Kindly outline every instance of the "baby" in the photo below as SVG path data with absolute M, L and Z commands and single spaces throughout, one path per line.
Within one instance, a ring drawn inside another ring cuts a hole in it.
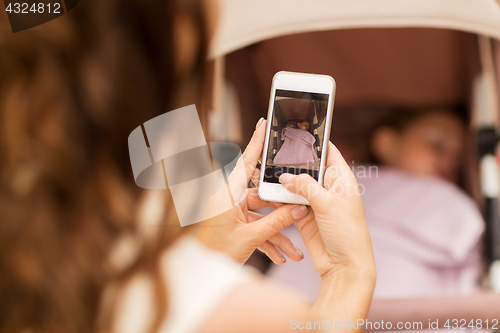
M 302 121 L 297 123 L 297 127 L 302 130 L 307 131 L 309 130 L 309 122 L 305 120 Z
M 281 136 L 281 140 L 284 141 L 280 149 L 276 155 L 273 161 L 274 164 L 283 165 L 287 165 L 304 163 L 317 161 L 318 159 L 314 149 L 315 138 L 309 131 L 309 122 L 306 120 L 297 120 L 287 122 L 287 127 L 283 128 Z
M 465 126 L 464 121 L 451 111 L 446 109 L 429 109 L 421 111 L 402 110 L 378 125 L 371 135 L 371 151 L 374 158 L 380 164 L 406 171 L 412 174 L 426 176 L 436 176 L 456 183 L 458 179 L 458 168 L 464 145 Z
M 381 166 L 377 177 L 357 179 L 365 191 L 363 199 L 377 264 L 378 276 L 374 297 L 383 298 L 414 297 L 473 292 L 479 288 L 481 269 L 480 240 L 484 226 L 480 213 L 472 200 L 453 183 L 459 182 L 459 169 L 463 153 L 466 124 L 452 109 L 435 108 L 416 111 L 401 111 L 378 126 L 372 133 L 370 142 L 372 155 Z
M 479 289 L 481 270 L 480 239 L 484 228 L 481 216 L 474 202 L 455 184 L 459 179 L 459 167 L 464 145 L 465 122 L 450 109 L 427 109 L 416 111 L 399 111 L 378 126 L 372 133 L 370 142 L 372 155 L 381 166 L 376 174 L 372 173 L 371 177 L 358 178 L 377 267 L 377 281 L 373 298 L 385 299 L 408 298 L 454 294 L 473 293 Z M 271 267 L 269 275 L 286 282 L 303 292 L 308 299 L 315 300 L 321 281 L 315 272 L 307 254 L 302 262 Z M 285 229 L 285 233 L 299 249 L 303 244 L 295 227 Z

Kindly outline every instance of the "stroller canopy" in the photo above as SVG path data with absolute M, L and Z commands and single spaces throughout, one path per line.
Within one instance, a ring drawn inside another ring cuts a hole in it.
M 393 27 L 424 27 L 439 28 L 463 31 L 491 37 L 500 40 L 500 3 L 495 0 L 344 0 L 312 0 L 308 1 L 298 0 L 220 0 L 221 16 L 217 33 L 213 41 L 210 53 L 211 57 L 215 58 L 260 41 L 284 35 L 314 31 L 356 28 Z
M 495 61 L 500 59 L 500 0 L 494 0 L 294 0 L 220 0 L 220 18 L 218 28 L 210 47 L 210 57 L 215 60 L 214 103 L 213 108 L 223 122 L 232 117 L 223 114 L 224 89 L 223 85 L 226 69 L 231 82 L 235 75 L 259 88 L 253 91 L 254 96 L 268 94 L 271 80 L 269 76 L 280 70 L 328 74 L 334 76 L 339 85 L 335 103 L 336 107 L 349 106 L 360 101 L 371 105 L 391 102 L 400 105 L 419 104 L 432 105 L 468 103 L 471 107 L 472 126 L 497 126 L 500 117 L 498 77 L 500 72 L 495 66 Z M 253 55 L 262 65 L 256 69 L 245 59 L 236 65 L 238 74 L 233 74 L 235 66 L 225 60 L 227 54 L 232 58 L 250 48 Z M 405 56 L 415 60 L 411 67 L 400 61 L 406 54 L 419 45 L 426 46 L 426 51 L 418 50 Z M 334 57 L 328 57 L 327 51 L 322 58 L 318 56 L 318 48 L 328 49 L 332 48 Z M 317 65 L 313 63 L 306 66 L 307 52 L 314 55 Z M 247 79 L 245 71 L 254 71 L 255 83 Z M 318 70 L 321 61 L 335 70 Z M 247 98 L 244 102 L 247 108 L 256 102 Z M 269 52 L 275 52 L 278 56 L 268 61 Z M 303 58 L 298 64 L 293 62 L 301 53 Z M 253 109 L 262 109 L 262 104 L 258 102 Z M 247 118 L 243 111 L 244 122 L 257 120 Z M 281 55 L 272 48 L 282 47 Z M 348 60 L 352 67 L 342 66 Z M 390 62 L 390 66 L 383 66 L 384 62 Z M 294 44 L 293 38 L 302 42 Z M 377 48 L 375 54 L 369 48 Z M 470 96 L 472 103 L 465 101 Z M 248 136 L 245 129 L 243 137 Z

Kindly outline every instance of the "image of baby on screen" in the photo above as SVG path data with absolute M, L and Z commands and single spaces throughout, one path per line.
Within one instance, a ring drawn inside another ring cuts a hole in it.
M 279 165 L 304 163 L 317 161 L 319 159 L 315 152 L 314 146 L 315 138 L 309 131 L 309 121 L 305 120 L 293 120 L 288 122 L 285 128 L 283 128 L 281 135 L 281 140 L 284 142 L 274 158 L 273 163 Z

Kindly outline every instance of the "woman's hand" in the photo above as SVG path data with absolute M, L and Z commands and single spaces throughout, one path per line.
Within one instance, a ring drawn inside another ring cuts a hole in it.
M 327 167 L 324 178 L 324 187 L 320 186 L 317 181 L 307 174 L 298 175 L 284 174 L 280 177 L 280 181 L 289 191 L 302 195 L 308 199 L 314 213 L 315 220 L 305 219 L 295 223 L 301 234 L 307 249 L 310 254 L 315 268 L 322 277 L 330 273 L 349 268 L 361 269 L 365 271 L 374 270 L 374 262 L 370 238 L 366 224 L 360 195 L 357 182 L 349 167 L 335 146 L 329 141 L 328 150 Z
M 282 232 L 280 231 L 294 222 L 312 220 L 312 214 L 305 206 L 289 205 L 282 205 L 263 201 L 258 197 L 256 188 L 247 189 L 248 182 L 258 174 L 257 163 L 262 154 L 265 136 L 266 122 L 261 120 L 258 124 L 251 140 L 228 179 L 228 188 L 234 202 L 240 202 L 231 209 L 221 214 L 200 223 L 196 236 L 207 246 L 220 251 L 226 252 L 239 262 L 244 263 L 257 248 L 267 254 L 279 266 L 287 260 L 278 252 L 277 247 L 294 262 L 303 259 L 303 255 Z M 227 200 L 223 193 L 228 193 L 224 188 L 211 199 L 211 207 L 222 206 Z M 266 207 L 276 208 L 273 212 L 265 216 L 249 211 Z
M 340 153 L 333 144 L 329 142 L 327 168 L 324 179 L 324 187 L 320 186 L 317 181 L 308 175 L 295 175 L 285 174 L 280 177 L 280 182 L 290 191 L 308 198 L 316 219 L 299 221 L 295 224 L 300 231 L 306 247 L 310 254 L 314 266 L 322 278 L 320 290 L 312 309 L 318 318 L 330 318 L 333 322 L 350 323 L 366 318 L 368 311 L 375 283 L 375 268 L 371 242 L 365 220 L 361 199 L 356 180 Z M 360 332 L 363 328 L 357 327 L 352 327 L 348 324 L 347 331 Z

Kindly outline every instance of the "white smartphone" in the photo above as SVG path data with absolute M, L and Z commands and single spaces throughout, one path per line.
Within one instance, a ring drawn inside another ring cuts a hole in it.
M 279 183 L 280 174 L 286 173 L 297 174 L 308 173 L 322 185 L 326 161 L 328 144 L 333 114 L 333 108 L 336 86 L 335 80 L 331 76 L 289 72 L 277 72 L 273 78 L 270 99 L 266 135 L 263 152 L 258 194 L 261 200 L 287 203 L 302 204 L 309 204 L 308 200 L 302 196 L 292 193 Z

